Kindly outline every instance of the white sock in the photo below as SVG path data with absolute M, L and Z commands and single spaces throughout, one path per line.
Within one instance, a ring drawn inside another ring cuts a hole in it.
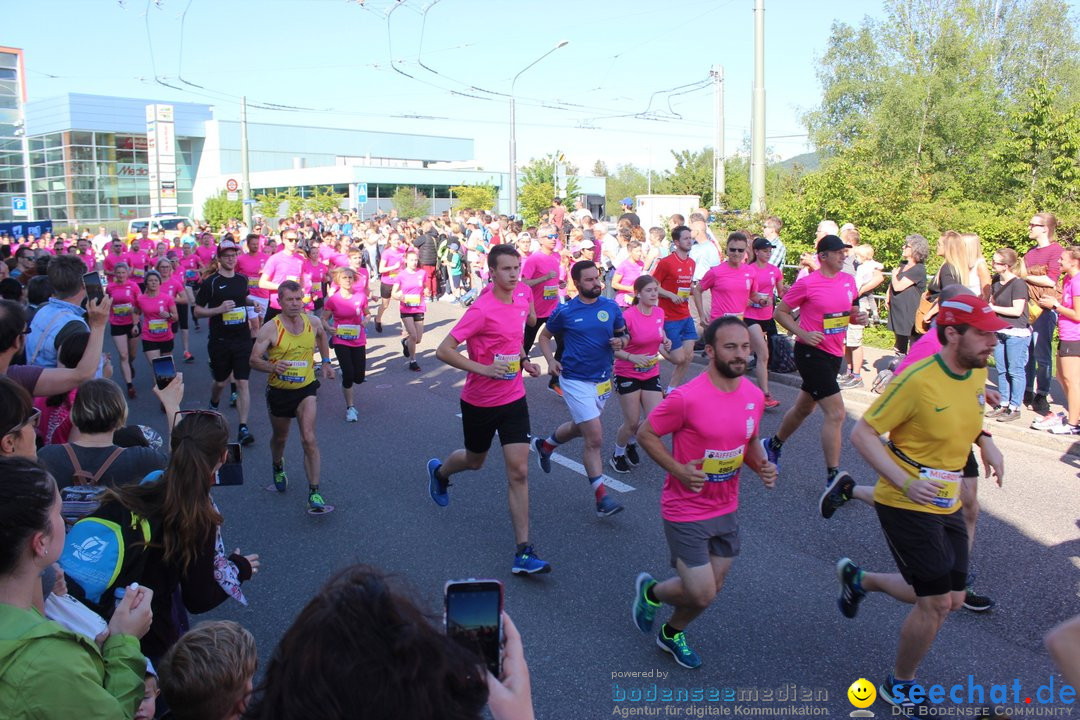
M 614 447 L 614 456 L 617 457 L 625 456 L 626 452 L 626 446 L 621 446 L 617 444 Z

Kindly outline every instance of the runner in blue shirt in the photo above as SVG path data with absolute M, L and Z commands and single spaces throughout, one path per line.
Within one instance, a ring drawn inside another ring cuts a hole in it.
M 620 309 L 614 301 L 600 296 L 603 288 L 596 265 L 590 261 L 579 261 L 571 267 L 571 277 L 579 292 L 577 297 L 559 308 L 550 316 L 538 342 L 547 361 L 550 374 L 558 377 L 572 420 L 561 425 L 546 439 L 533 437 L 533 448 L 537 451 L 539 467 L 546 473 L 550 473 L 550 456 L 557 446 L 580 436 L 585 441 L 584 464 L 590 484 L 594 489 L 597 515 L 604 518 L 623 510 L 621 505 L 607 496 L 603 482 L 603 463 L 602 456 L 603 434 L 600 416 L 613 388 L 613 373 L 614 351 L 626 347 L 625 322 Z M 554 358 L 553 337 L 557 332 L 562 335 L 564 350 L 561 362 Z

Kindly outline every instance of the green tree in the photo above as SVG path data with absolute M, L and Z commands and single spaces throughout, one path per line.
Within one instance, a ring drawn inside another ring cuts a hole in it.
M 304 198 L 303 209 L 307 211 L 329 213 L 335 212 L 341 208 L 341 204 L 346 196 L 340 193 L 334 193 L 331 187 L 321 187 L 315 186 L 313 190 L 312 194 Z
M 632 198 L 647 192 L 649 184 L 647 174 L 635 166 L 619 164 L 615 169 L 614 173 L 608 176 L 606 180 L 606 207 L 610 209 L 617 209 L 621 199 L 628 197 Z
M 398 212 L 399 217 L 406 218 L 425 217 L 431 213 L 431 203 L 424 193 L 417 191 L 415 187 L 400 186 L 394 192 L 391 199 L 393 206 Z
M 219 193 L 206 199 L 202 211 L 202 218 L 214 228 L 222 227 L 231 219 L 240 219 L 243 215 L 243 206 L 241 200 L 231 201 L 227 199 L 226 191 L 222 189 Z
M 561 153 L 557 152 L 540 158 L 534 158 L 519 169 L 519 181 L 523 192 L 526 185 L 538 185 L 546 183 L 552 188 L 552 195 L 547 199 L 548 207 L 551 204 L 557 184 L 556 179 L 556 166 L 560 163 Z M 579 172 L 578 168 L 571 163 L 563 162 L 566 175 L 566 183 L 564 199 L 575 198 L 582 194 L 577 179 Z
M 449 189 L 454 199 L 453 206 L 459 208 L 486 211 L 493 210 L 497 199 L 498 191 L 494 185 L 488 184 L 479 184 L 475 185 L 456 186 Z
M 597 158 L 594 164 L 593 169 L 593 177 L 607 177 L 609 174 L 609 172 L 605 162 Z
M 519 209 L 526 225 L 538 224 L 542 212 L 551 208 L 555 190 L 553 185 L 549 182 L 526 183 L 522 188 L 518 198 Z
M 711 207 L 713 199 L 713 151 L 710 147 L 699 151 L 687 150 L 671 151 L 675 161 L 674 169 L 665 173 L 658 186 L 654 183 L 654 192 L 678 195 L 700 195 L 702 207 Z
M 286 194 L 276 191 L 270 193 L 266 193 L 256 196 L 255 212 L 265 218 L 269 218 L 278 217 L 281 205 L 285 200 Z

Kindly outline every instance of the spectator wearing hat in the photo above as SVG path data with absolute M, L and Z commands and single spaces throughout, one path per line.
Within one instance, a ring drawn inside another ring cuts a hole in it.
M 633 210 L 633 198 L 625 197 L 620 202 L 622 213 L 617 220 L 621 220 L 625 219 L 629 220 L 632 226 L 640 226 L 641 222 L 640 218 Z

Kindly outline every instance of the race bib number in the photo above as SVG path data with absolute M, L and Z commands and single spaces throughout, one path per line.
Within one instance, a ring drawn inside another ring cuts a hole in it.
M 404 304 L 409 307 L 417 307 L 421 305 L 422 298 L 422 294 L 405 294 L 403 297 Z
M 958 499 L 961 476 L 960 472 L 928 468 L 924 468 L 919 472 L 922 479 L 935 482 L 944 486 L 939 490 L 937 496 L 930 502 L 935 506 L 946 509 L 954 508 Z
M 840 334 L 845 332 L 850 320 L 850 311 L 845 311 L 836 313 L 828 313 L 823 316 L 823 333 L 826 335 Z
M 259 276 L 253 276 L 248 278 L 248 288 L 258 288 L 259 282 Z
M 198 276 L 198 271 L 194 269 L 185 269 L 184 276 L 186 281 L 195 281 Z
M 704 455 L 703 470 L 706 474 L 706 482 L 724 482 L 731 479 L 737 474 L 743 463 L 744 451 L 744 445 L 734 450 L 706 450 Z
M 521 364 L 520 355 L 516 354 L 496 354 L 494 358 L 496 362 L 502 361 L 508 364 L 507 372 L 501 378 L 505 380 L 514 380 L 520 372 L 521 368 Z
M 658 356 L 654 356 L 647 361 L 644 365 L 635 366 L 635 370 L 639 372 L 647 372 L 654 368 L 658 363 L 659 359 Z
M 277 375 L 282 381 L 290 383 L 302 383 L 306 376 L 308 361 L 302 360 L 296 360 L 294 361 L 284 361 L 288 366 L 285 372 Z
M 133 305 L 124 303 L 124 304 L 114 305 L 112 309 L 113 314 L 118 317 L 128 317 L 132 315 L 133 311 Z
M 553 300 L 558 298 L 558 286 L 557 285 L 553 286 L 543 286 L 543 299 L 548 300 Z
M 245 323 L 247 319 L 246 308 L 242 307 L 225 312 L 222 316 L 222 320 L 225 325 L 237 325 Z
M 691 294 L 691 287 L 677 287 L 677 296 L 684 299 L 689 298 Z
M 605 400 L 610 396 L 612 389 L 612 383 L 610 379 L 597 383 L 596 387 L 598 399 Z
M 341 324 L 336 327 L 335 336 L 343 340 L 355 340 L 359 339 L 360 329 L 360 325 L 350 324 Z
M 137 278 L 143 278 L 145 275 L 145 268 L 133 268 L 133 275 Z
M 165 334 L 168 330 L 169 324 L 167 320 L 161 319 L 153 319 L 148 321 L 147 325 L 149 334 L 156 335 Z

